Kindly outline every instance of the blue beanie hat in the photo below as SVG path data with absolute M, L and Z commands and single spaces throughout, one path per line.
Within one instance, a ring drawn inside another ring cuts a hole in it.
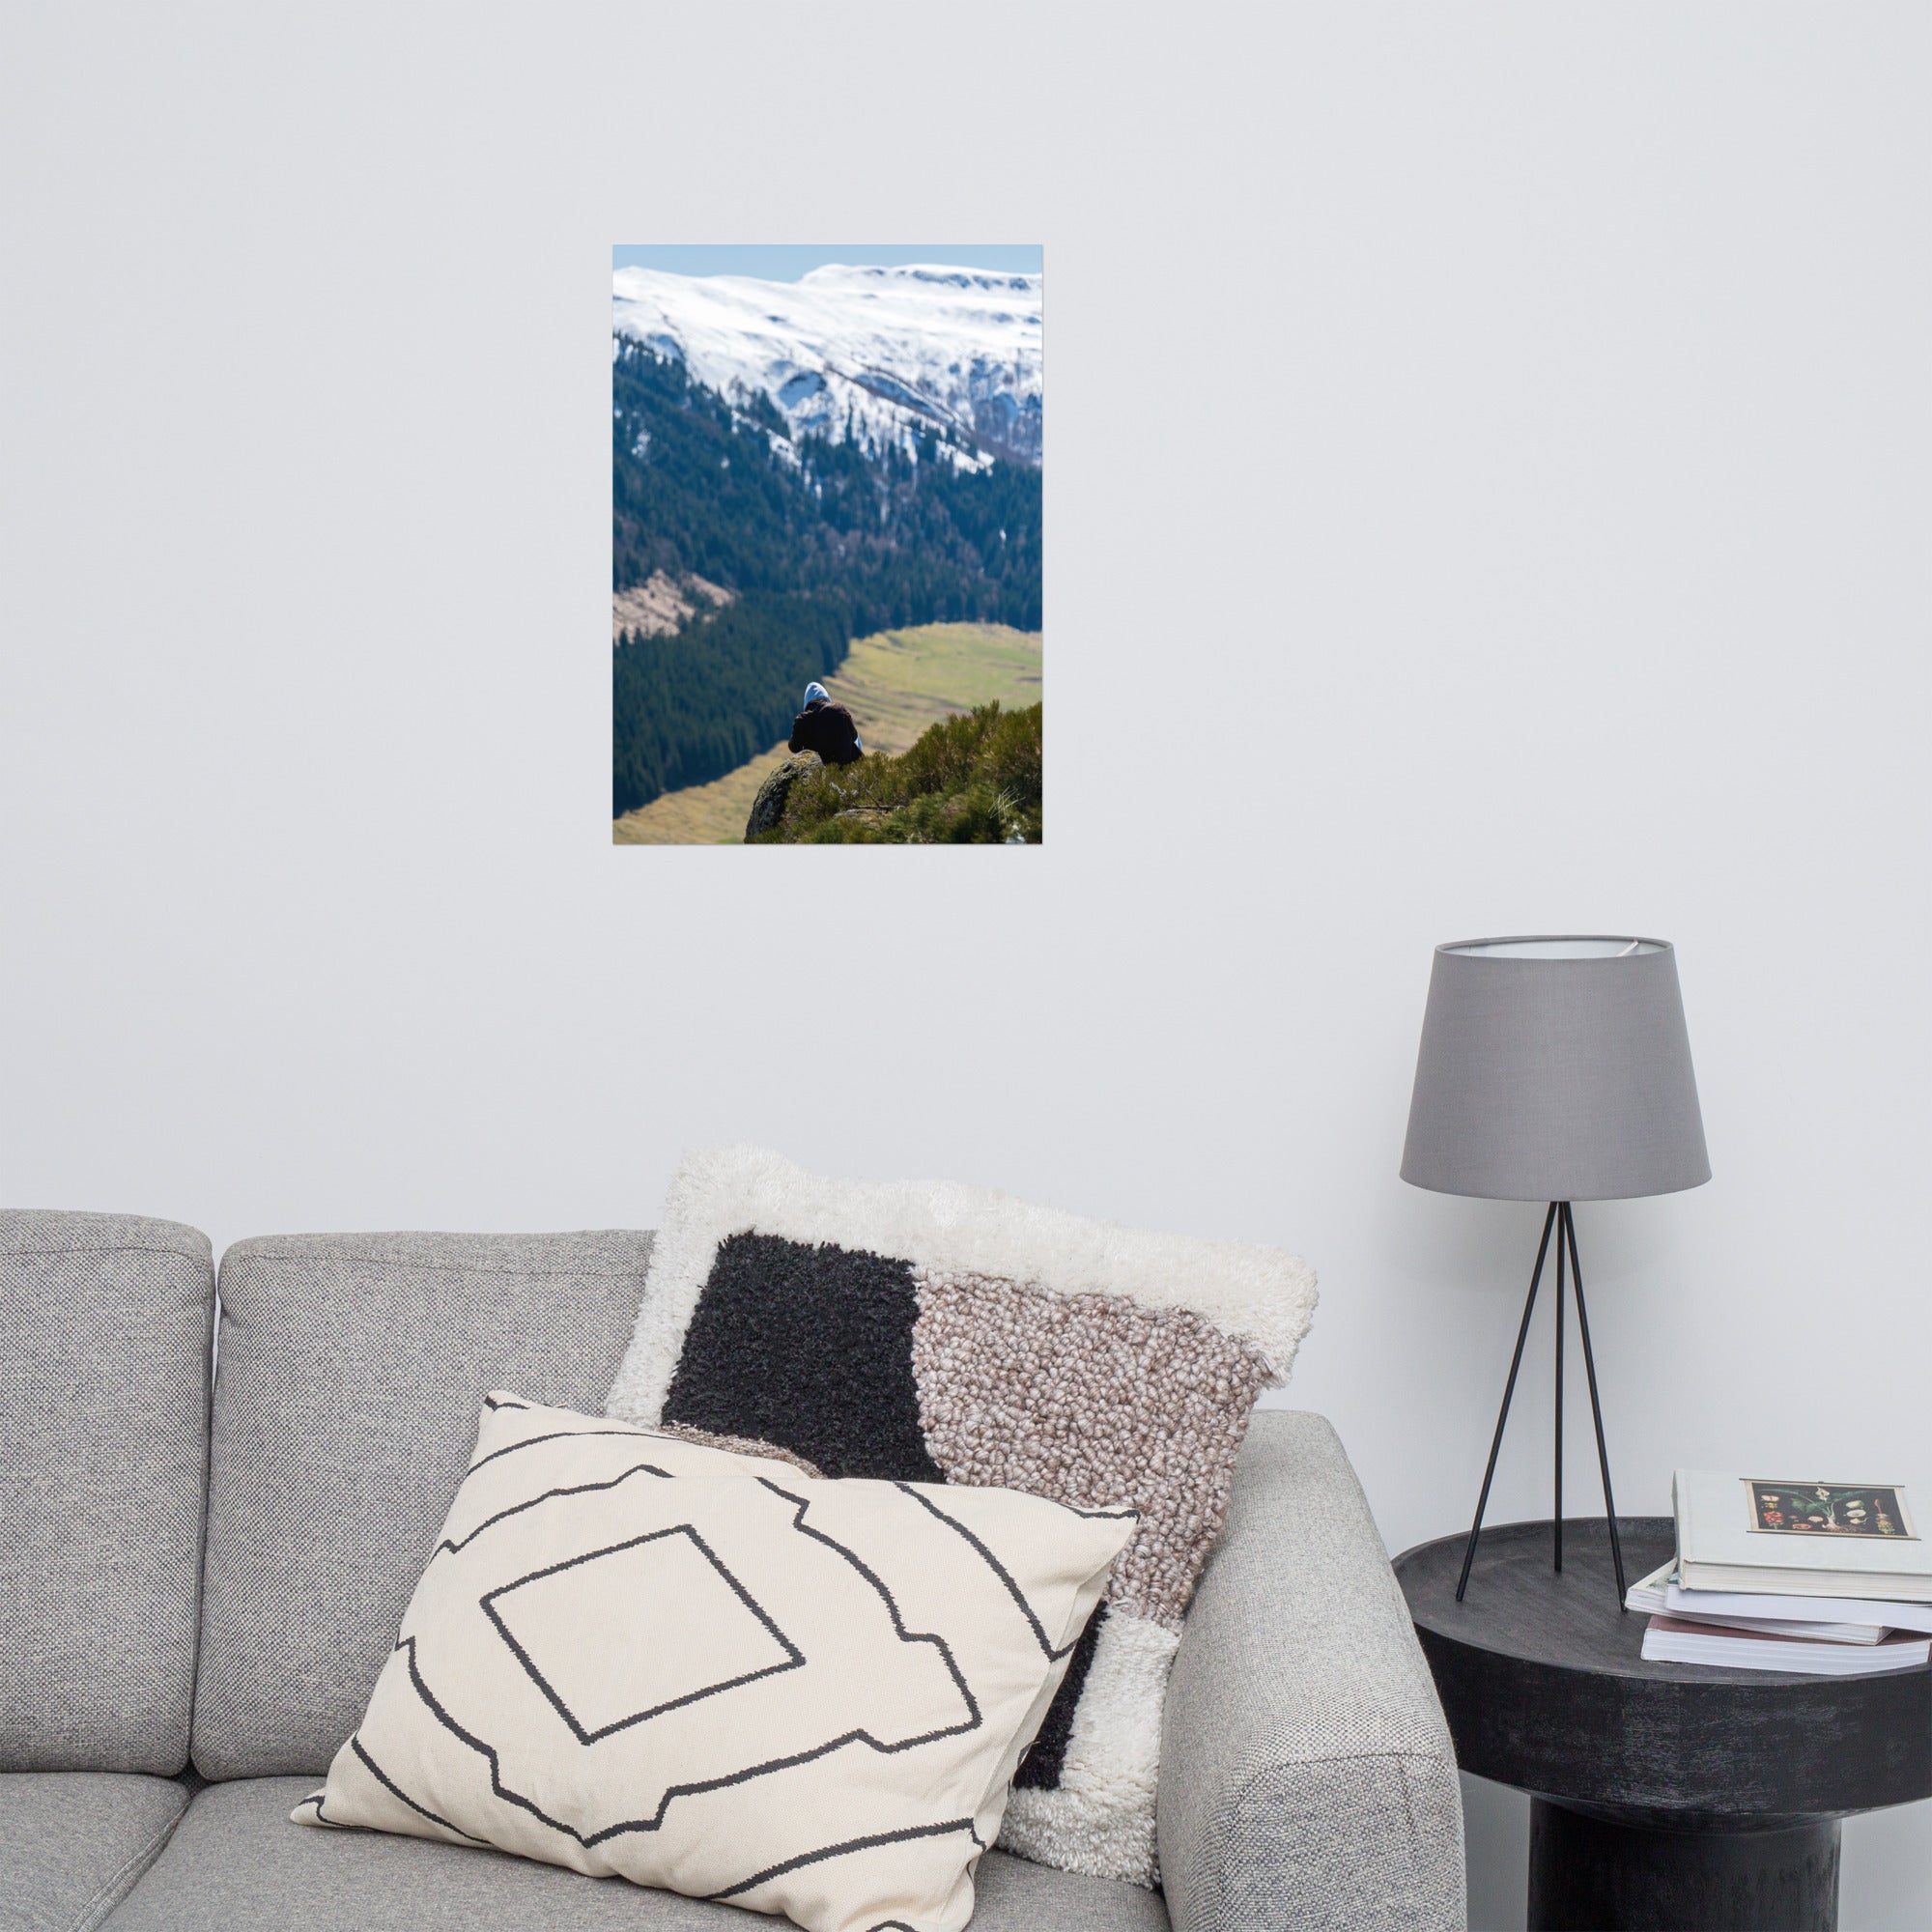
M 830 696 L 823 685 L 815 680 L 808 684 L 804 694 L 802 708 L 808 707 L 815 700 L 830 702 Z

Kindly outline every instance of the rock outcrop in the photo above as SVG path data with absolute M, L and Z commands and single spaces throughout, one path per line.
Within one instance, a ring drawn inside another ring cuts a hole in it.
M 798 779 L 821 768 L 822 762 L 817 753 L 809 752 L 784 757 L 765 778 L 755 798 L 747 821 L 744 842 L 753 842 L 763 834 L 775 829 L 782 818 L 791 789 Z

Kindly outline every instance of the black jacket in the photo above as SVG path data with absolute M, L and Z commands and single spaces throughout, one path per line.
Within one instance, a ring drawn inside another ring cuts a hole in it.
M 815 752 L 825 763 L 836 765 L 853 762 L 863 754 L 858 733 L 848 709 L 841 704 L 815 698 L 795 720 L 787 750 L 793 753 Z

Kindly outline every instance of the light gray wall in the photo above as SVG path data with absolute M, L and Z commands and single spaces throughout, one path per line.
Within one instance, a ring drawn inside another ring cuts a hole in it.
M 1431 945 L 1482 932 L 1631 928 L 1677 941 L 1716 1179 L 1696 1194 L 1578 1214 L 1623 1503 L 1662 1511 L 1673 1463 L 1932 1472 L 1926 1392 L 1927 924 L 1928 18 L 1914 6 L 761 7 L 14 8 L 0 80 L 0 1181 L 14 1202 L 166 1213 L 231 1238 L 274 1230 L 648 1224 L 680 1147 L 751 1138 L 842 1173 L 969 1177 L 1100 1214 L 1296 1246 L 1319 1264 L 1326 1296 L 1290 1396 L 1337 1419 L 1394 1547 L 1456 1528 L 1470 1506 L 1536 1229 L 1535 1209 L 1420 1196 L 1395 1179 Z M 1048 270 L 1050 844 L 1041 853 L 611 850 L 607 843 L 607 249 L 613 241 L 1043 241 Z M 1924 1924 L 1932 1880 L 1926 1806 L 1848 1828 L 1847 1932 Z M 1477 1924 L 1521 1923 L 1522 1801 L 1471 1789 Z M 1498 1518 L 1542 1507 L 1548 1377 L 1538 1354 L 1498 1485 Z

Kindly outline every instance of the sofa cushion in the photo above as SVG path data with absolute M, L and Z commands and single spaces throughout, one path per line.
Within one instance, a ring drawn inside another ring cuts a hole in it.
M 145 1870 L 187 1805 L 187 1790 L 173 1780 L 144 1776 L 84 1773 L 0 1773 L 0 1924 L 10 1932 L 92 1932 Z
M 288 1813 L 313 1787 L 306 1779 L 271 1778 L 214 1785 L 200 1793 L 160 1859 L 109 1922 L 109 1932 L 736 1932 L 773 1923 L 729 1904 L 708 1904 L 478 1849 L 373 1833 L 315 1832 L 288 1823 Z M 1085 1879 L 989 1852 L 980 1861 L 972 1932 L 1167 1932 L 1168 1920 L 1158 1895 L 1116 1881 Z
M 178 1773 L 186 1763 L 204 1507 L 213 1270 L 209 1239 L 186 1226 L 138 1217 L 30 1211 L 0 1213 L 0 1769 Z
M 995 1838 L 1012 1776 L 1137 1520 L 1132 1509 L 1077 1510 L 1010 1490 L 810 1479 L 776 1463 L 497 1393 L 486 1399 L 474 1455 L 360 1725 L 296 1819 L 471 1843 L 783 1916 L 821 1932 L 912 1920 L 930 1932 L 955 1932 L 972 1915 L 976 1856 Z
M 1285 1378 L 1315 1305 L 1314 1274 L 1286 1252 L 1119 1228 L 955 1183 L 822 1180 L 768 1151 L 724 1147 L 688 1155 L 670 1188 L 634 1338 L 607 1406 L 613 1416 L 768 1441 L 814 1462 L 827 1475 L 1013 1488 L 1079 1508 L 1132 1503 L 1140 1523 L 1015 1784 L 999 1841 L 1006 1849 L 1081 1873 L 1155 1883 L 1155 1781 L 1164 1683 L 1197 1577 L 1220 1528 L 1247 1419 L 1262 1387 Z
M 501 1386 L 563 1407 L 598 1408 L 624 1349 L 644 1279 L 650 1235 L 611 1232 L 526 1236 L 410 1235 L 289 1236 L 242 1242 L 223 1255 L 201 1663 L 194 1715 L 194 1762 L 210 1777 L 322 1773 L 357 1723 L 467 1464 L 483 1395 Z

